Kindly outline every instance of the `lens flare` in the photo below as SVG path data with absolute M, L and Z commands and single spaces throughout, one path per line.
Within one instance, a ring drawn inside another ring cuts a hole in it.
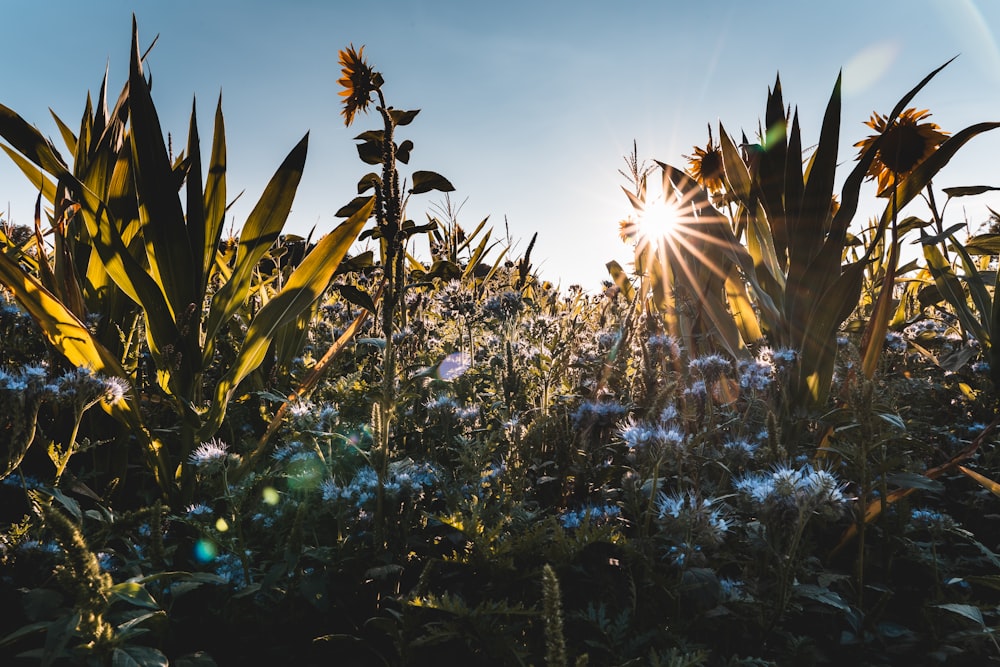
M 269 486 L 262 489 L 262 499 L 265 504 L 270 505 L 278 505 L 280 498 L 279 492 L 274 488 Z
M 709 273 L 714 274 L 713 283 L 726 280 L 733 253 L 738 252 L 740 247 L 728 219 L 713 206 L 709 195 L 691 176 L 668 165 L 661 165 L 664 170 L 664 194 L 644 201 L 633 196 L 633 204 L 638 214 L 619 223 L 621 237 L 635 245 L 637 272 L 671 285 L 678 281 L 683 282 L 693 299 L 710 302 L 715 297 L 707 293 Z
M 455 352 L 445 357 L 438 366 L 438 378 L 442 380 L 452 380 L 464 374 L 471 366 L 471 359 L 468 354 L 461 352 Z
M 294 460 L 288 465 L 287 472 L 287 481 L 289 489 L 298 491 L 307 490 L 318 488 L 323 478 L 325 470 L 321 461 L 318 458 L 312 457 Z
M 643 211 L 637 217 L 636 242 L 641 249 L 646 248 L 654 249 L 660 247 L 678 232 L 678 227 L 681 217 L 680 212 L 674 204 L 666 202 L 661 196 L 647 202 Z
M 203 564 L 208 563 L 214 560 L 218 554 L 218 548 L 214 543 L 206 539 L 200 539 L 195 544 L 193 550 L 193 556 L 198 562 Z
M 870 45 L 856 54 L 844 67 L 843 78 L 843 88 L 846 95 L 858 95 L 868 90 L 878 83 L 894 63 L 900 50 L 900 45 L 893 41 L 884 41 Z

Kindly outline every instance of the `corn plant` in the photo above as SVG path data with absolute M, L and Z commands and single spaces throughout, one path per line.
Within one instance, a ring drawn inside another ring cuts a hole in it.
M 71 171 L 54 147 L 35 129 L 7 107 L 0 107 L 0 134 L 11 146 L 6 150 L 43 194 L 56 200 L 56 237 L 72 238 L 88 268 L 86 274 L 75 276 L 82 293 L 93 296 L 83 308 L 102 307 L 102 285 L 114 284 L 141 314 L 141 329 L 155 366 L 155 384 L 178 417 L 178 426 L 166 442 L 145 424 L 138 406 L 137 372 L 89 331 L 70 288 L 60 289 L 65 281 L 55 280 L 53 291 L 14 258 L 0 253 L 0 279 L 42 328 L 48 340 L 73 364 L 131 381 L 132 389 L 128 399 L 108 408 L 125 423 L 144 446 L 160 487 L 168 494 L 188 486 L 194 477 L 186 473 L 188 456 L 199 442 L 207 441 L 219 430 L 238 385 L 262 363 L 276 334 L 306 311 L 325 289 L 372 209 L 372 200 L 360 206 L 356 214 L 318 242 L 277 293 L 252 317 L 233 363 L 207 388 L 205 373 L 212 366 L 219 338 L 240 312 L 248 296 L 255 267 L 277 238 L 288 216 L 305 161 L 308 136 L 304 137 L 279 167 L 243 226 L 232 270 L 219 268 L 218 249 L 226 209 L 226 141 L 220 101 L 207 171 L 203 173 L 196 117 L 192 112 L 186 155 L 173 161 L 165 144 L 140 55 L 137 27 L 134 22 L 129 80 L 112 116 L 101 113 L 95 122 L 86 113 L 80 137 L 66 136 L 86 162 L 83 180 Z M 209 288 L 215 279 L 223 284 L 214 292 Z
M 971 336 L 979 343 L 984 357 L 989 364 L 991 377 L 994 387 L 1000 386 L 1000 350 L 993 343 L 1000 330 L 1000 301 L 996 297 L 998 282 L 996 267 L 991 265 L 992 258 L 1000 252 L 996 234 L 984 234 L 971 238 L 963 245 L 954 234 L 965 225 L 956 225 L 932 235 L 922 231 L 921 242 L 927 269 L 937 290 L 937 304 L 946 303 L 956 315 L 964 337 Z M 984 188 L 957 188 L 944 191 L 948 197 L 980 193 Z M 942 217 L 947 201 L 941 211 L 932 205 L 931 212 L 935 225 L 943 228 Z M 964 356 L 956 360 L 960 365 L 967 360 Z M 968 347 L 970 353 L 976 348 Z
M 719 164 L 713 175 L 725 193 L 713 200 L 703 176 L 700 180 L 662 162 L 664 199 L 679 212 L 675 241 L 656 245 L 655 256 L 647 250 L 636 264 L 647 277 L 654 304 L 670 320 L 680 321 L 675 294 L 687 294 L 696 301 L 684 336 L 699 338 L 709 334 L 731 354 L 764 341 L 773 346 L 795 351 L 799 371 L 788 395 L 803 407 L 822 405 L 830 391 L 839 326 L 852 314 L 859 300 L 864 275 L 891 226 L 889 269 L 870 327 L 883 333 L 866 337 L 880 346 L 890 312 L 891 292 L 898 257 L 897 212 L 920 192 L 966 141 L 996 124 L 984 123 L 969 127 L 948 140 L 894 186 L 893 195 L 860 259 L 845 263 L 849 229 L 858 207 L 861 186 L 887 139 L 883 133 L 874 137 L 860 154 L 836 201 L 833 196 L 841 117 L 841 82 L 839 76 L 825 112 L 816 148 L 805 163 L 797 110 L 789 119 L 778 80 L 769 92 L 760 143 L 737 146 L 720 122 L 718 147 L 709 146 Z M 901 115 L 906 105 L 947 63 L 932 72 L 902 98 L 886 118 L 890 126 Z M 628 193 L 634 207 L 642 212 L 646 205 L 644 177 L 636 194 Z M 725 204 L 726 215 L 715 204 Z

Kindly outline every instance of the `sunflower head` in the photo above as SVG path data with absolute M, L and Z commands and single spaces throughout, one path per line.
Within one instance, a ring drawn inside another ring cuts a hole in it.
M 637 221 L 631 217 L 619 221 L 619 236 L 623 242 L 630 243 L 634 241 L 638 233 L 639 226 Z
M 707 190 L 711 192 L 717 192 L 723 189 L 724 164 L 721 148 L 714 141 L 709 127 L 709 141 L 704 149 L 700 147 L 694 147 L 694 155 L 684 156 L 689 161 L 689 174 Z
M 896 120 L 890 123 L 888 117 L 875 113 L 865 124 L 877 132 L 854 145 L 860 148 L 858 159 L 867 152 L 878 138 L 882 136 L 882 141 L 868 171 L 869 178 L 878 180 L 878 196 L 886 196 L 893 185 L 901 180 L 932 154 L 947 138 L 948 133 L 940 130 L 937 124 L 930 122 L 921 122 L 930 116 L 929 111 L 910 108 L 903 111 Z
M 363 46 L 356 50 L 351 44 L 347 49 L 339 51 L 339 61 L 342 68 L 342 76 L 337 83 L 344 88 L 339 94 L 345 98 L 344 107 L 341 112 L 345 119 L 345 125 L 349 126 L 353 121 L 355 114 L 359 111 L 366 111 L 367 107 L 371 101 L 371 96 L 384 82 L 380 73 L 373 71 L 369 64 L 363 60 Z

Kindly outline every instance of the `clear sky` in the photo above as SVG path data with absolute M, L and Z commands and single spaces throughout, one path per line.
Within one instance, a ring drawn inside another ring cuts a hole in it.
M 227 126 L 230 194 L 247 191 L 230 213 L 238 229 L 276 167 L 306 131 L 311 133 L 306 169 L 286 231 L 325 233 L 338 223 L 333 213 L 355 195 L 356 180 L 370 169 L 356 158 L 353 136 L 377 125 L 375 115 L 361 116 L 347 129 L 339 115 L 337 49 L 365 45 L 365 57 L 384 77 L 388 104 L 423 111 L 400 135 L 416 143 L 409 168 L 439 171 L 454 183 L 453 203 L 466 202 L 459 220 L 469 230 L 488 215 L 498 238 L 508 232 L 522 252 L 534 231 L 540 232 L 532 258 L 546 280 L 594 289 L 607 277 L 605 262 L 629 260 L 629 250 L 617 237 L 617 223 L 629 210 L 617 172 L 636 139 L 641 156 L 684 166 L 683 156 L 708 140 L 706 124 L 722 121 L 731 134 L 755 135 L 768 90 L 779 71 L 786 102 L 798 106 L 805 146 L 815 142 L 824 109 L 839 70 L 845 73 L 840 178 L 848 172 L 872 111 L 885 112 L 930 70 L 959 55 L 915 100 L 944 130 L 955 132 L 975 122 L 1000 120 L 1000 3 L 996 0 L 823 1 L 775 0 L 654 1 L 523 0 L 383 0 L 376 2 L 325 0 L 149 0 L 144 1 L 4 0 L 0 100 L 62 144 L 48 108 L 77 128 L 88 90 L 96 96 L 106 64 L 114 97 L 127 77 L 132 12 L 136 13 L 143 48 L 160 35 L 147 61 L 162 125 L 182 147 L 193 97 L 197 97 L 200 129 L 206 151 L 215 103 L 221 91 Z M 973 139 L 938 177 L 936 186 L 1000 185 L 1000 131 Z M 14 222 L 30 224 L 35 193 L 4 156 L 0 156 L 0 204 Z M 953 203 L 950 222 L 983 223 L 987 204 L 1000 211 L 1000 199 L 983 197 Z M 428 205 L 443 201 L 433 192 L 410 201 L 409 217 L 421 223 Z

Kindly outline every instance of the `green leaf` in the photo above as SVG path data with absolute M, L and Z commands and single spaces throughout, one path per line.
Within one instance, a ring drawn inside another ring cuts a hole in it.
M 383 157 L 381 142 L 366 141 L 356 146 L 360 159 L 367 164 L 374 165 L 381 164 Z
M 205 342 L 203 350 L 203 363 L 207 364 L 214 353 L 215 338 L 247 298 L 253 273 L 261 259 L 277 239 L 288 217 L 303 171 L 307 152 L 309 135 L 307 133 L 290 152 L 274 174 L 248 217 L 240 236 L 233 274 L 223 287 L 212 298 L 208 317 L 205 327 Z
M 956 223 L 939 234 L 929 235 L 921 235 L 920 242 L 925 245 L 931 244 L 931 245 L 939 243 L 947 239 L 952 236 L 958 231 L 966 227 L 966 223 Z
M 949 197 L 958 197 L 979 195 L 987 192 L 1000 190 L 1000 187 L 980 185 L 981 186 L 971 186 L 944 188 L 941 190 Z
M 946 259 L 935 245 L 924 245 L 923 250 L 927 264 L 927 268 L 931 273 L 940 293 L 953 308 L 965 330 L 970 332 L 980 341 L 989 340 L 987 331 L 976 317 L 966 298 L 965 293 L 960 282 Z
M 362 195 L 369 190 L 377 187 L 381 185 L 381 179 L 375 172 L 370 172 L 361 178 L 358 183 L 357 190 L 358 194 Z M 339 211 L 337 214 L 338 217 L 349 217 L 352 212 L 342 215 Z M 365 202 L 368 198 L 364 198 Z
M 351 285 L 339 285 L 334 286 L 344 299 L 373 313 L 375 312 L 375 305 L 370 295 Z
M 720 147 L 723 158 L 723 165 L 727 183 L 731 192 L 748 207 L 752 207 L 751 194 L 751 179 L 745 163 L 740 155 L 738 150 L 720 121 L 718 128 Z
M 47 290 L 25 272 L 5 254 L 0 251 L 0 282 L 11 291 L 17 300 L 39 326 L 49 342 L 66 357 L 71 364 L 90 368 L 96 372 L 119 377 L 128 377 L 116 358 L 94 338 L 87 327 Z
M 409 140 L 405 140 L 396 147 L 396 159 L 401 163 L 408 165 L 410 154 L 414 146 L 413 142 Z
M 934 606 L 964 617 L 985 629 L 985 622 L 981 610 L 977 607 L 966 604 L 960 604 L 950 603 L 948 604 L 939 604 Z
M 65 162 L 51 143 L 42 136 L 40 132 L 12 110 L 0 103 L 0 136 L 16 150 L 43 171 L 52 175 L 59 179 L 67 178 L 74 181 Z
M 404 126 L 410 124 L 420 111 L 421 110 L 412 110 L 406 111 L 402 110 L 390 109 L 389 112 L 393 125 L 398 126 Z
M 169 662 L 166 656 L 155 648 L 137 645 L 128 645 L 113 649 L 111 667 L 168 667 Z
M 963 580 L 970 583 L 982 585 L 998 591 L 1000 591 L 1000 575 L 984 575 L 980 576 L 966 576 L 959 580 L 959 582 Z
M 203 238 L 203 245 L 201 249 L 203 284 L 199 287 L 203 293 L 207 288 L 207 282 L 218 251 L 219 244 L 223 231 L 227 206 L 227 153 L 225 127 L 222 109 L 222 99 L 220 94 L 215 113 L 213 136 L 208 172 L 205 180 L 204 193 L 204 218 L 206 227 Z
M 937 480 L 929 478 L 924 475 L 916 473 L 898 472 L 888 476 L 886 481 L 891 484 L 900 488 L 909 489 L 917 489 L 939 493 L 944 492 L 945 489 L 944 484 Z
M 410 194 L 418 195 L 433 190 L 437 190 L 440 192 L 454 192 L 455 188 L 448 179 L 441 175 L 432 171 L 415 171 L 413 174 L 413 186 L 410 190 Z
M 436 260 L 432 265 L 429 270 L 423 273 L 421 277 L 422 280 L 428 280 L 434 278 L 439 278 L 443 280 L 451 280 L 460 278 L 462 275 L 462 270 L 460 266 L 448 260 Z
M 0 638 L 0 646 L 5 646 L 13 643 L 24 637 L 47 630 L 53 625 L 53 621 L 41 621 L 25 625 L 10 633 Z
M 361 196 L 353 198 L 350 202 L 339 209 L 334 215 L 341 218 L 347 218 L 352 216 L 364 207 L 371 198 L 370 196 Z
M 176 658 L 173 663 L 173 667 L 217 667 L 215 660 L 208 654 L 204 652 L 197 652 L 192 654 L 189 654 Z
M 76 634 L 76 630 L 83 615 L 80 611 L 76 611 L 70 615 L 61 617 L 50 622 L 46 636 L 41 658 L 42 665 L 54 664 L 58 658 L 65 657 L 65 650 L 70 641 Z
M 45 177 L 45 173 L 32 162 L 5 145 L 0 146 L 21 170 L 31 183 L 34 189 L 41 192 L 46 201 L 51 202 L 55 200 L 56 192 L 56 184 L 49 179 Z
M 796 594 L 801 597 L 818 602 L 842 611 L 849 612 L 852 610 L 839 594 L 824 587 L 811 584 L 797 584 L 794 589 Z
M 309 254 L 289 277 L 285 287 L 260 310 L 251 322 L 239 352 L 228 372 L 221 378 L 216 387 L 215 400 L 197 437 L 205 442 L 215 435 L 225 415 L 227 405 L 240 382 L 263 362 L 276 331 L 286 324 L 293 321 L 326 290 L 339 265 L 369 217 L 375 201 L 373 196 L 368 204 L 318 242 Z
M 160 124 L 141 65 L 137 28 L 133 21 L 133 41 L 129 80 L 129 104 L 133 166 L 140 205 L 139 211 L 150 274 L 163 293 L 173 321 L 178 323 L 189 304 L 195 303 L 200 312 L 201 305 L 195 286 L 196 277 L 192 248 L 172 168 Z
M 1000 234 L 981 234 L 970 238 L 966 241 L 965 248 L 970 254 L 977 255 L 996 255 L 1000 254 Z
M 159 604 L 145 588 L 143 585 L 134 580 L 129 580 L 115 585 L 110 589 L 112 594 L 117 597 L 137 606 L 154 610 L 161 610 L 162 608 Z
M 834 188 L 841 120 L 841 92 L 842 78 L 839 74 L 824 115 L 818 145 L 810 160 L 806 175 L 801 209 L 797 217 L 801 224 L 788 229 L 790 241 L 796 238 L 814 238 L 824 232 L 831 213 L 831 198 Z M 811 257 L 800 257 L 796 260 L 804 265 Z

